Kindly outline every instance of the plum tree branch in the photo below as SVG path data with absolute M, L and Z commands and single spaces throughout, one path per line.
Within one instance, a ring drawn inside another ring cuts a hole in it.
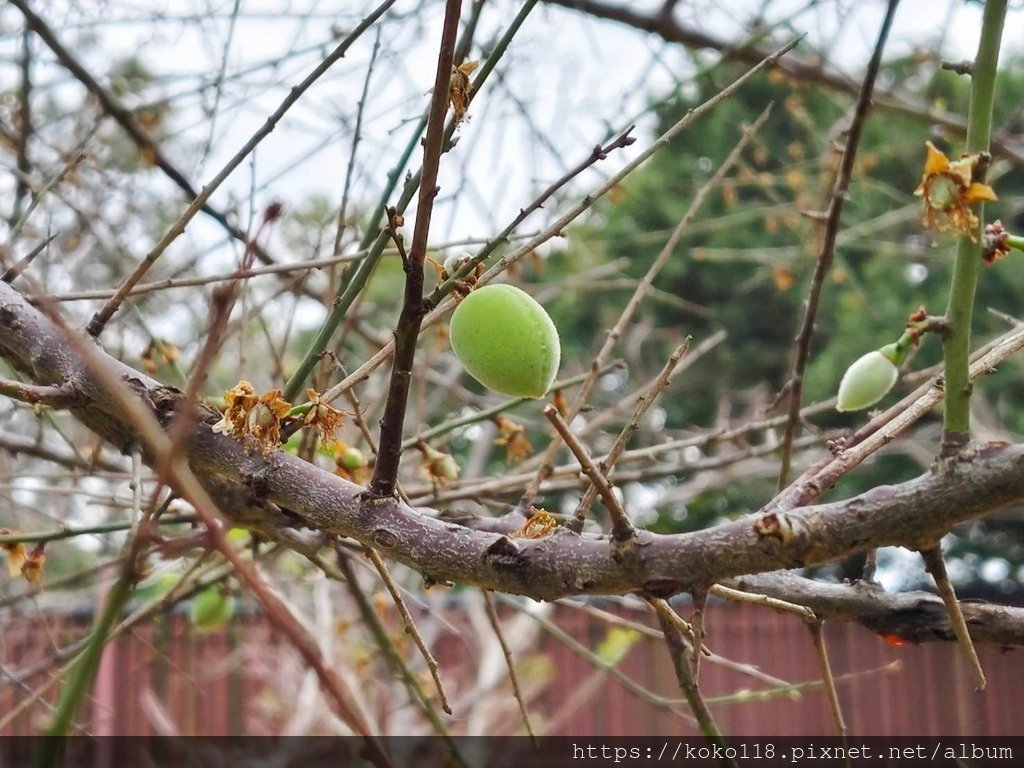
M 873 90 L 881 64 L 882 55 L 899 0 L 890 0 L 866 74 L 860 88 L 854 113 L 850 123 L 839 169 L 829 195 L 822 238 L 805 304 L 805 310 L 796 339 L 792 372 L 786 386 L 788 397 L 787 420 L 782 443 L 778 490 L 784 489 L 789 481 L 793 442 L 796 436 L 802 399 L 804 374 L 809 357 L 816 317 L 824 283 L 833 261 L 843 208 L 851 181 L 860 140 L 870 109 Z
M 408 258 L 404 258 L 405 284 L 403 303 L 395 333 L 395 352 L 381 429 L 379 448 L 369 491 L 374 496 L 392 496 L 395 492 L 402 449 L 402 437 L 418 337 L 426 310 L 424 302 L 424 264 L 434 200 L 438 190 L 436 185 L 441 157 L 444 150 L 445 118 L 449 101 L 449 84 L 451 80 L 461 6 L 461 0 L 447 0 L 436 72 L 424 143 L 424 155 L 413 236 Z M 400 237 L 392 224 L 392 234 L 400 248 Z
M 432 582 L 456 582 L 549 600 L 576 594 L 622 594 L 636 591 L 661 597 L 752 574 L 833 561 L 857 552 L 888 545 L 916 546 L 955 525 L 1024 499 L 1024 445 L 993 444 L 980 449 L 973 459 L 944 474 L 929 473 L 897 485 L 879 487 L 854 498 L 739 519 L 687 534 L 661 535 L 639 530 L 630 555 L 624 559 L 609 537 L 579 535 L 561 527 L 543 539 L 525 540 L 437 519 L 435 511 L 411 507 L 393 498 L 366 499 L 362 488 L 286 453 L 249 453 L 241 443 L 209 430 L 219 414 L 206 410 L 184 450 L 191 468 L 208 482 L 235 488 L 235 494 L 221 494 L 217 504 L 225 515 L 242 514 L 261 504 L 268 523 L 285 532 L 286 523 L 273 521 L 274 509 L 292 525 L 352 538 L 417 570 Z M 135 429 L 123 402 L 108 392 L 93 369 L 98 360 L 107 372 L 138 392 L 163 426 L 167 427 L 182 395 L 97 350 L 87 366 L 61 329 L 13 288 L 0 283 L 0 356 L 41 385 L 67 381 L 86 396 L 86 405 L 71 410 L 78 419 L 105 438 L 124 448 L 135 440 Z M 1016 644 L 1024 643 L 1024 623 L 1017 621 Z M 831 618 L 829 611 L 813 606 L 819 617 Z M 969 625 L 973 615 L 965 605 Z

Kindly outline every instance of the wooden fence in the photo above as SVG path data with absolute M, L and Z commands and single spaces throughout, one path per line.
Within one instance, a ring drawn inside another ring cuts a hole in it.
M 176 614 L 114 641 L 106 651 L 83 728 L 96 735 L 149 735 L 169 730 L 186 735 L 272 735 L 288 713 L 280 711 L 282 680 L 273 660 L 295 655 L 270 629 L 260 614 L 237 619 L 226 631 L 202 635 L 192 630 L 186 617 Z M 895 646 L 857 625 L 826 625 L 826 642 L 851 736 L 1014 735 L 1024 732 L 1018 701 L 1024 686 L 1022 652 L 989 647 L 979 649 L 990 687 L 983 693 L 976 692 L 953 643 Z M 695 733 L 678 712 L 641 699 L 550 635 L 543 633 L 529 658 L 546 662 L 551 678 L 530 704 L 538 722 L 553 726 L 548 735 L 580 736 L 685 735 Z M 757 665 L 763 672 L 790 683 L 812 682 L 820 677 L 808 629 L 795 618 L 751 605 L 715 605 L 708 615 L 709 647 L 735 663 Z M 82 636 L 91 621 L 89 615 L 3 617 L 0 653 L 5 672 L 0 694 L 0 718 L 7 719 L 20 706 L 21 712 L 0 731 L 0 736 L 37 734 L 55 698 L 53 689 L 32 705 L 25 702 L 51 678 L 43 671 L 20 683 L 10 679 L 30 669 L 54 649 Z M 712 705 L 724 732 L 735 735 L 831 735 L 834 731 L 825 696 L 820 688 L 760 701 L 735 701 L 736 692 L 768 687 L 737 670 L 705 663 L 701 672 L 702 688 L 709 699 L 733 695 L 734 700 Z M 662 697 L 680 698 L 670 661 L 662 644 L 647 639 L 634 643 L 618 667 L 628 678 Z M 558 626 L 593 650 L 608 637 L 608 624 L 579 611 L 558 607 L 553 617 Z M 467 654 L 465 644 L 441 640 L 434 649 L 446 680 L 465 680 L 475 674 L 477 661 Z M 519 722 L 508 684 L 499 693 L 508 697 L 508 726 L 502 735 L 517 733 Z M 451 732 L 460 733 L 466 719 L 456 711 Z

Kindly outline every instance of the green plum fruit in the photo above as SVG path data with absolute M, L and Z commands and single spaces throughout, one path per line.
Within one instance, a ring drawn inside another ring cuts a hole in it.
M 476 380 L 493 391 L 509 396 L 539 398 L 548 392 L 558 370 L 561 350 L 557 329 L 543 307 L 521 289 L 506 284 L 484 286 L 474 290 L 459 303 L 451 318 L 449 335 L 453 350 L 465 368 Z

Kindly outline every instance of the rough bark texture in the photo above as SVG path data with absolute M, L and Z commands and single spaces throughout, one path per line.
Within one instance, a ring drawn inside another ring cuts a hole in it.
M 655 596 L 666 596 L 741 576 L 831 561 L 888 544 L 916 547 L 932 544 L 954 525 L 1024 498 L 1024 445 L 991 444 L 949 471 L 927 474 L 899 485 L 879 487 L 855 498 L 775 514 L 751 515 L 690 534 L 660 535 L 642 531 L 631 541 L 618 545 L 607 536 L 577 535 L 564 528 L 543 539 L 513 539 L 501 533 L 439 519 L 434 510 L 413 508 L 393 499 L 369 499 L 362 488 L 281 451 L 266 456 L 210 429 L 219 414 L 206 408 L 187 447 L 192 470 L 214 489 L 225 512 L 253 527 L 282 532 L 291 541 L 301 528 L 353 538 L 421 572 L 428 581 L 461 583 L 549 600 L 576 594 L 620 594 L 639 591 Z M 124 451 L 134 438 L 116 399 L 109 396 L 77 357 L 62 331 L 9 285 L 0 283 L 0 355 L 38 384 L 53 384 L 75 388 L 86 404 L 72 409 L 75 417 Z M 130 384 L 166 426 L 180 399 L 180 393 L 109 357 L 110 368 Z M 824 618 L 854 618 L 883 627 L 884 621 L 867 610 L 830 610 L 835 598 L 822 586 L 804 596 Z M 1002 627 L 981 637 L 1005 643 L 1024 643 L 1024 618 L 1019 613 L 978 615 L 977 621 L 1000 621 Z M 904 610 L 891 596 L 874 596 L 881 612 Z M 786 590 L 776 585 L 776 596 L 794 599 Z M 932 621 L 933 636 L 942 637 L 941 627 Z

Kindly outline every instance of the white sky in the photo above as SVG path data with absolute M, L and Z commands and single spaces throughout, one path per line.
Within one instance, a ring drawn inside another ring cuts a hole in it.
M 681 49 L 627 28 L 541 4 L 531 15 L 501 67 L 502 80 L 493 79 L 475 103 L 456 149 L 444 159 L 431 241 L 492 234 L 514 216 L 534 195 L 611 132 L 641 112 L 651 95 L 664 95 L 693 63 Z M 291 86 L 317 64 L 335 27 L 350 30 L 369 3 L 316 0 L 242 0 L 226 62 L 224 58 L 234 0 L 62 1 L 36 5 L 61 36 L 102 79 L 113 61 L 138 52 L 160 79 L 146 99 L 173 97 L 175 133 L 164 144 L 197 187 L 212 177 L 261 124 Z M 315 193 L 337 205 L 348 160 L 352 119 L 375 38 L 371 32 L 297 105 L 258 150 L 252 162 L 243 163 L 214 197 L 214 204 L 246 213 L 253 188 L 257 211 L 275 198 L 292 208 Z M 399 2 L 393 11 L 409 18 L 387 24 L 368 102 L 354 186 L 356 203 L 368 208 L 376 200 L 385 178 L 426 101 L 433 76 L 442 4 Z M 883 14 L 884 2 L 840 0 L 803 13 L 807 1 L 767 0 L 767 19 L 789 18 L 794 33 L 807 33 L 803 56 L 823 46 L 833 63 L 855 76 L 869 54 Z M 890 56 L 941 45 L 948 59 L 972 58 L 980 26 L 981 6 L 953 0 L 902 0 L 887 52 Z M 680 20 L 713 34 L 738 39 L 759 4 L 740 0 L 683 0 L 676 8 Z M 13 64 L 0 69 L 3 87 L 16 86 L 20 15 L 9 6 L 0 11 L 0 56 Z M 486 5 L 477 40 L 488 41 L 507 25 L 520 4 L 493 0 Z M 224 238 L 219 227 L 200 216 L 174 249 L 195 253 Z M 578 180 L 577 194 L 641 150 L 650 134 L 650 121 L 640 121 L 638 143 Z M 36 74 L 42 90 L 80 99 L 80 88 L 60 67 L 43 65 Z M 196 87 L 212 83 L 223 63 L 228 78 L 213 126 L 213 144 L 204 162 L 197 162 L 211 130 L 212 90 L 199 94 Z M 1010 12 L 1005 50 L 1019 52 L 1024 13 Z M 203 261 L 202 272 L 220 271 L 237 256 L 229 249 Z M 153 171 L 155 202 L 165 200 L 170 186 Z M 536 229 L 555 206 L 525 224 Z M 142 255 L 153 243 L 140 241 L 131 247 Z M 157 10 L 168 20 L 155 26 L 150 20 Z M 280 67 L 248 69 L 281 58 Z M 310 258 L 315 254 L 292 254 L 293 259 Z M 81 46 L 87 36 L 96 44 Z M 699 141 L 699 124 L 691 133 Z

